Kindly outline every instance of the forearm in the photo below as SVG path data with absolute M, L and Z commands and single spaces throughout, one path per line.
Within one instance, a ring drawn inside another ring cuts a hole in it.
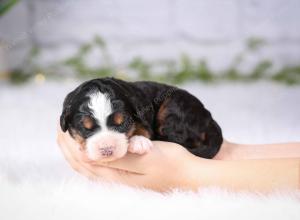
M 289 158 L 300 158 L 300 143 L 272 144 L 259 144 L 261 145 L 239 144 L 233 143 L 226 141 L 224 141 L 219 152 L 214 159 L 225 160 L 233 160 L 252 159 L 256 159 Z
M 215 186 L 236 191 L 240 191 L 244 190 L 266 192 L 279 189 L 299 189 L 300 159 L 283 159 L 261 160 L 228 161 L 206 160 L 193 157 L 190 162 L 188 174 L 187 178 L 184 182 L 186 188 L 195 189 L 202 187 Z

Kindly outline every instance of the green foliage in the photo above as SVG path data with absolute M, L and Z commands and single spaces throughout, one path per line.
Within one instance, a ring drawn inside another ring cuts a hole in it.
M 24 83 L 28 81 L 33 77 L 35 72 L 38 72 L 39 69 L 43 69 L 39 67 L 38 67 L 35 62 L 36 58 L 38 57 L 40 52 L 38 48 L 37 47 L 33 47 L 30 51 L 25 62 L 25 67 L 22 69 L 19 68 L 12 71 L 9 75 L 9 80 L 14 84 L 20 84 Z
M 32 76 L 31 74 L 23 73 L 25 72 L 19 69 L 15 69 L 9 76 L 11 78 L 9 78 L 11 82 L 11 83 L 16 84 L 22 84 L 28 81 Z
M 272 79 L 276 81 L 285 83 L 291 85 L 300 84 L 300 64 L 299 66 L 289 67 L 283 68 L 276 73 L 272 78 Z
M 230 67 L 229 69 L 225 70 L 224 74 L 222 76 L 223 79 L 227 79 L 233 81 L 241 80 L 243 77 L 237 69 L 236 67 Z
M 248 72 L 243 72 L 241 68 L 246 56 L 254 53 L 266 43 L 264 40 L 257 38 L 250 38 L 246 43 L 246 50 L 239 53 L 233 60 L 229 68 L 222 71 L 213 71 L 205 60 L 193 60 L 186 54 L 182 54 L 178 60 L 164 60 L 148 62 L 141 57 L 134 57 L 128 64 L 126 70 L 132 74 L 123 75 L 118 72 L 116 67 L 113 63 L 105 42 L 101 37 L 97 36 L 90 42 L 85 43 L 80 46 L 75 54 L 62 62 L 53 64 L 50 68 L 42 68 L 36 64 L 35 60 L 39 56 L 40 52 L 37 48 L 33 48 L 26 63 L 27 69 L 22 71 L 18 70 L 14 71 L 11 75 L 11 81 L 15 83 L 25 82 L 34 76 L 41 74 L 48 77 L 57 75 L 57 67 L 68 67 L 77 77 L 85 79 L 102 77 L 113 76 L 129 80 L 150 80 L 175 84 L 180 84 L 189 81 L 200 81 L 209 83 L 227 80 L 228 81 L 241 81 L 245 82 L 261 80 L 272 80 L 281 83 L 292 85 L 300 84 L 300 66 L 286 66 L 277 71 L 272 68 L 272 62 L 269 60 L 263 60 L 259 62 Z M 99 61 L 100 65 L 94 66 L 90 65 L 87 61 L 89 56 L 96 51 L 100 53 Z
M 210 82 L 214 80 L 214 76 L 212 72 L 209 68 L 206 62 L 207 61 L 201 60 L 196 67 L 196 76 L 198 79 L 206 82 Z
M 211 71 L 208 66 L 206 62 L 203 60 L 198 61 L 198 63 L 193 62 L 188 55 L 182 54 L 180 57 L 179 62 L 173 61 L 162 61 L 155 63 L 149 63 L 144 60 L 140 57 L 135 58 L 130 62 L 128 66 L 129 70 L 133 70 L 137 75 L 138 79 L 158 81 L 163 82 L 167 82 L 175 84 L 179 84 L 183 83 L 188 80 L 213 81 L 214 78 Z M 162 72 L 158 73 L 153 70 L 157 68 L 163 70 Z
M 266 76 L 267 71 L 272 67 L 272 65 L 271 61 L 267 60 L 262 60 L 264 61 L 259 62 L 255 67 L 249 77 L 254 80 L 261 79 L 261 78 L 265 78 Z
M 106 48 L 106 45 L 103 39 L 98 36 L 96 36 L 90 43 L 86 43 L 80 46 L 77 53 L 73 56 L 69 58 L 62 62 L 62 65 L 69 67 L 76 73 L 78 77 L 87 77 L 92 78 L 110 76 L 114 71 L 114 69 L 111 63 L 109 54 Z M 86 61 L 86 57 L 94 50 L 99 50 L 101 54 L 101 60 L 104 65 L 102 65 L 94 67 L 89 66 Z
M 0 3 L 0 16 L 4 15 L 7 12 L 18 2 L 20 1 L 18 0 L 1 0 Z
M 262 47 L 262 46 L 266 45 L 266 41 L 263 39 L 255 37 L 250 37 L 252 38 L 247 39 L 246 45 L 248 50 L 251 51 L 256 51 Z
M 144 79 L 145 80 L 149 80 L 151 77 L 151 65 L 147 63 L 140 57 L 136 57 L 129 63 L 128 67 L 133 70 L 138 74 L 139 74 L 140 78 Z
M 106 43 L 105 42 L 100 36 L 96 35 L 94 39 L 94 43 L 98 45 L 100 48 L 105 49 L 106 49 Z

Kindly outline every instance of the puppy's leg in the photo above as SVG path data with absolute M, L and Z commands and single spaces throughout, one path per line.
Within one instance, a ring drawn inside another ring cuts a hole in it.
M 153 145 L 150 139 L 147 138 L 143 136 L 139 135 L 133 135 L 129 140 L 129 146 L 128 151 L 132 153 L 143 154 L 149 152 Z
M 169 97 L 164 100 L 161 104 L 157 115 L 156 124 L 156 139 L 164 141 L 174 142 L 180 144 L 196 156 L 207 158 L 213 158 L 218 152 L 223 141 L 221 129 L 213 119 L 210 113 L 199 100 L 184 90 L 178 90 Z

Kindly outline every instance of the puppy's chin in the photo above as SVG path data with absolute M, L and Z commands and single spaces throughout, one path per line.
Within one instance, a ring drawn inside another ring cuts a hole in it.
M 122 157 L 127 153 L 128 147 L 128 139 L 126 135 L 115 131 L 109 130 L 105 131 L 101 131 L 88 138 L 86 141 L 86 150 L 87 156 L 90 160 L 106 162 L 116 160 Z

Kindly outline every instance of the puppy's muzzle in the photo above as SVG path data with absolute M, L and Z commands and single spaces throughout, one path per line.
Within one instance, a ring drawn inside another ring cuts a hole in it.
M 101 131 L 88 138 L 87 140 L 86 149 L 89 159 L 97 161 L 97 160 L 101 160 L 110 161 L 123 157 L 126 153 L 128 148 L 128 139 L 125 134 L 114 131 Z

